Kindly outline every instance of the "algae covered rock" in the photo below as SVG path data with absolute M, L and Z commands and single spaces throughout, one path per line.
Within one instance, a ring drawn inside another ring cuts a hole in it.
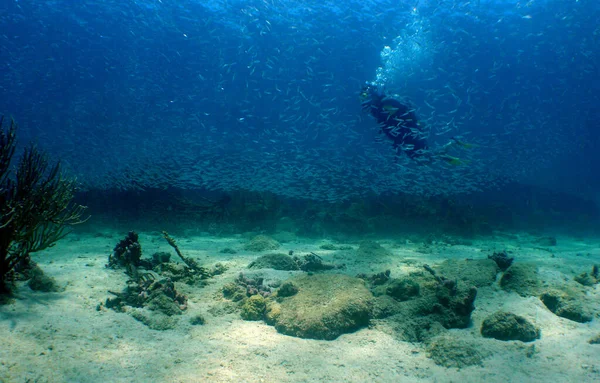
M 206 324 L 206 320 L 203 315 L 199 314 L 197 314 L 190 319 L 190 324 L 194 326 L 198 325 L 202 325 Z
M 289 281 L 285 281 L 280 287 L 277 292 L 277 296 L 280 297 L 289 297 L 294 295 L 299 291 L 298 287 L 291 282 Z
M 455 328 L 465 328 L 469 326 L 471 319 L 471 314 L 475 308 L 474 304 L 477 294 L 477 290 L 475 287 L 461 288 L 454 290 L 448 288 L 442 285 L 437 290 L 434 296 L 430 296 L 426 299 L 422 300 L 420 308 L 422 315 L 428 315 L 431 319 L 441 323 L 446 329 Z
M 497 339 L 502 341 L 517 340 L 524 342 L 530 342 L 540 338 L 540 330 L 523 317 L 507 312 L 499 311 L 485 318 L 481 328 L 481 333 L 484 337 Z
M 490 259 L 479 259 L 475 260 L 446 260 L 439 265 L 435 267 L 435 270 L 446 278 L 451 280 L 455 280 L 459 282 L 463 282 L 469 286 L 482 287 L 491 285 L 496 281 L 496 276 L 500 269 L 496 263 Z
M 590 287 L 595 285 L 598 282 L 596 278 L 586 272 L 584 272 L 579 275 L 574 277 L 574 281 L 584 286 Z
M 170 316 L 159 312 L 153 312 L 143 308 L 133 308 L 128 310 L 129 314 L 135 319 L 139 321 L 154 330 L 163 331 L 175 328 L 178 323 L 178 318 L 174 316 Z
M 334 274 L 322 275 L 301 275 L 288 280 L 298 287 L 298 292 L 293 296 L 269 302 L 267 306 L 266 317 L 267 323 L 275 326 L 278 332 L 285 334 L 302 338 L 332 340 L 344 333 L 352 332 L 368 324 L 370 315 L 372 295 L 362 280 L 345 275 Z
M 331 251 L 336 250 L 340 250 L 345 251 L 354 249 L 351 247 L 353 246 L 345 245 L 336 245 L 332 243 L 325 243 L 327 244 L 320 245 L 320 247 L 319 248 L 323 250 L 329 250 Z
M 294 256 L 293 258 L 296 264 L 300 270 L 308 272 L 312 272 L 330 270 L 335 268 L 338 266 L 331 264 L 325 263 L 322 258 L 314 253 L 312 252 L 301 257 Z M 341 269 L 345 266 L 341 265 Z
M 438 274 L 425 264 L 427 273 L 419 272 L 411 273 L 407 279 L 419 285 L 419 293 L 405 300 L 409 295 L 400 295 L 401 299 L 392 298 L 389 294 L 396 290 L 400 293 L 410 291 L 402 288 L 394 288 L 397 280 L 391 280 L 389 284 L 374 287 L 373 318 L 378 318 L 375 323 L 377 327 L 404 341 L 413 342 L 421 342 L 440 334 L 447 329 L 468 327 L 471 322 L 471 314 L 475 307 L 474 303 L 477 295 L 477 288 L 456 282 Z M 386 294 L 380 294 L 383 288 Z M 414 294 L 417 290 L 412 290 Z
M 54 278 L 47 276 L 39 266 L 35 265 L 29 271 L 29 276 L 30 278 L 27 284 L 31 289 L 35 291 L 46 292 L 58 292 L 64 290 L 58 286 Z
M 381 272 L 370 275 L 363 273 L 358 274 L 357 277 L 362 279 L 369 283 L 370 285 L 374 287 L 383 285 L 389 282 L 390 280 L 391 272 L 389 269 L 382 272 Z
M 541 293 L 542 285 L 539 279 L 539 276 L 536 265 L 527 263 L 516 263 L 509 267 L 500 280 L 500 286 L 505 290 L 515 292 L 523 297 L 530 296 L 537 296 Z
M 162 293 L 158 294 L 153 294 L 151 298 L 146 302 L 146 306 L 149 310 L 154 311 L 158 311 L 168 316 L 181 315 L 183 312 L 182 308 L 179 303 L 165 294 Z
M 235 302 L 242 300 L 246 297 L 246 289 L 240 285 L 234 282 L 225 284 L 222 288 L 223 296 L 228 299 L 230 299 Z
M 299 266 L 294 259 L 286 254 L 280 253 L 275 253 L 262 256 L 251 262 L 247 268 L 258 269 L 268 268 L 276 270 L 299 270 Z
M 421 317 L 417 316 L 413 317 L 401 316 L 399 315 L 386 320 L 374 320 L 375 328 L 395 337 L 401 341 L 413 343 L 420 342 L 427 342 L 438 336 L 448 333 L 448 330 L 441 325 L 441 323 L 432 320 L 428 317 Z
M 338 248 L 335 244 L 329 243 L 325 244 L 321 244 L 319 248 L 323 250 L 338 250 Z
M 278 249 L 280 246 L 279 242 L 267 236 L 263 235 L 257 235 L 251 239 L 249 243 L 247 243 L 244 247 L 245 250 L 257 252 L 263 251 L 274 250 Z
M 589 287 L 594 285 L 598 283 L 600 283 L 600 275 L 599 266 L 597 265 L 593 265 L 591 273 L 589 273 L 585 272 L 575 277 L 574 280 L 584 286 L 588 286 Z
M 138 320 L 152 328 L 161 329 L 167 328 L 169 323 L 176 323 L 176 320 L 168 320 L 163 318 L 181 315 L 187 308 L 187 297 L 176 290 L 175 285 L 170 279 L 166 278 L 157 279 L 151 274 L 143 274 L 143 277 L 139 278 L 137 282 L 131 281 L 125 289 L 120 293 L 114 293 L 115 297 L 106 299 L 105 307 L 120 312 L 128 312 Z
M 393 315 L 374 320 L 375 327 L 405 342 L 427 342 L 432 338 L 444 333 L 453 328 L 465 328 L 469 326 L 470 322 L 470 312 L 459 314 L 448 307 L 445 307 L 436 301 L 435 298 L 430 295 L 412 300 L 403 302 L 397 302 L 396 305 L 388 304 L 384 309 Z M 382 310 L 381 303 L 383 297 L 376 298 L 375 310 Z M 375 312 L 374 317 L 381 313 Z
M 262 320 L 265 312 L 266 304 L 265 298 L 262 295 L 256 294 L 248 298 L 243 304 L 241 308 L 241 317 L 245 320 L 252 321 Z
M 419 295 L 420 287 L 418 283 L 413 280 L 409 278 L 398 279 L 392 280 L 390 284 L 387 286 L 386 293 L 388 295 L 399 301 L 405 301 Z
M 594 317 L 584 305 L 583 294 L 576 294 L 568 289 L 564 291 L 555 290 L 553 289 L 542 294 L 540 298 L 546 307 L 552 312 L 558 316 L 577 322 L 581 323 L 590 322 Z

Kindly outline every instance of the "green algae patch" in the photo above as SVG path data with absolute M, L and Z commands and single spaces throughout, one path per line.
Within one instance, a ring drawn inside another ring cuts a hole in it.
M 261 295 L 257 294 L 250 297 L 246 300 L 242 306 L 241 311 L 241 316 L 244 320 L 253 321 L 262 320 L 264 315 L 266 305 L 265 298 Z
M 274 326 L 279 333 L 304 338 L 312 339 L 333 340 L 342 334 L 355 331 L 362 327 L 368 325 L 371 311 L 371 303 L 372 295 L 365 285 L 363 280 L 345 275 L 334 274 L 320 275 L 302 275 L 289 280 L 298 288 L 298 292 L 292 296 L 278 299 L 267 304 L 266 319 L 267 323 Z

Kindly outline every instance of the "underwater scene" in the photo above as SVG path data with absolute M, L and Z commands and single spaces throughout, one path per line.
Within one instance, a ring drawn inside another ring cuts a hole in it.
M 0 0 L 0 382 L 411 382 L 600 382 L 600 1 L 589 0 Z

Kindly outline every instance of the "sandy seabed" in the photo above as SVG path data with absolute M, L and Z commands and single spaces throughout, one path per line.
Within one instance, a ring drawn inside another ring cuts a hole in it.
M 204 235 L 177 238 L 182 252 L 209 267 L 220 261 L 228 267 L 226 273 L 215 277 L 203 288 L 178 284 L 177 289 L 188 296 L 188 308 L 174 329 L 163 331 L 152 330 L 129 315 L 96 307 L 111 296 L 108 291 L 122 291 L 128 277 L 121 271 L 105 268 L 111 249 L 125 234 L 105 230 L 95 234 L 72 234 L 52 248 L 32 256 L 44 271 L 67 289 L 58 293 L 34 293 L 24 283 L 19 284 L 14 303 L 0 307 L 0 382 L 487 382 L 600 382 L 600 345 L 587 342 L 600 333 L 600 284 L 589 292 L 596 316 L 592 322 L 582 324 L 558 317 L 550 312 L 537 297 L 526 298 L 501 290 L 497 284 L 479 289 L 470 328 L 451 331 L 451 336 L 468 341 L 479 341 L 481 323 L 486 316 L 500 309 L 522 315 L 541 329 L 542 338 L 532 343 L 487 341 L 488 356 L 481 365 L 458 369 L 438 366 L 428 357 L 425 345 L 404 342 L 375 328 L 365 328 L 330 341 L 302 339 L 280 334 L 268 324 L 241 320 L 238 312 L 226 313 L 214 309 L 223 303 L 221 287 L 231 281 L 261 254 L 242 250 L 247 240 L 240 235 L 227 238 Z M 299 239 L 282 244 L 282 251 L 294 250 L 297 255 L 315 251 L 327 262 L 347 265 L 340 272 L 351 275 L 380 272 L 390 268 L 393 277 L 406 273 L 417 264 L 436 264 L 446 259 L 485 258 L 494 251 L 511 250 L 518 261 L 535 262 L 544 275 L 557 278 L 572 277 L 600 263 L 600 241 L 558 237 L 558 244 L 550 250 L 536 247 L 531 236 L 519 233 L 505 234 L 472 241 L 469 245 L 436 245 L 426 254 L 418 251 L 419 245 L 402 239 L 380 238 L 376 241 L 392 252 L 391 256 L 374 259 L 357 258 L 352 251 L 342 253 L 321 250 L 319 246 L 332 240 Z M 139 233 L 145 257 L 157 251 L 172 251 L 158 232 Z M 293 273 L 262 270 L 267 279 L 285 279 Z M 204 325 L 190 325 L 190 319 L 200 313 L 207 321 Z M 227 247 L 235 249 L 238 254 L 223 254 L 218 251 Z M 358 241 L 345 243 L 358 248 Z

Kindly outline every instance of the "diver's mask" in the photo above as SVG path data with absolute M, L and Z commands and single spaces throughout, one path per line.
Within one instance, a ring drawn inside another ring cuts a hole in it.
M 366 83 L 363 87 L 361 91 L 360 96 L 361 103 L 363 107 L 367 107 L 383 98 L 383 90 L 378 86 L 372 83 Z

